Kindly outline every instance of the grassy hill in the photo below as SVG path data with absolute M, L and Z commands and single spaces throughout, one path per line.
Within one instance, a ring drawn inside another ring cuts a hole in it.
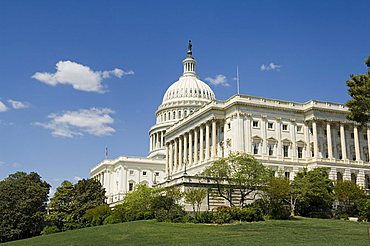
M 369 245 L 367 234 L 367 229 L 370 225 L 369 223 L 360 223 L 345 221 L 301 218 L 290 221 L 272 221 L 249 223 L 226 225 L 181 224 L 165 223 L 160 223 L 152 221 L 140 221 L 118 224 L 94 227 L 60 233 L 7 243 L 6 245 L 107 245 L 222 245 L 306 245 L 334 245 L 338 246 L 343 245 L 347 246 L 364 245 Z

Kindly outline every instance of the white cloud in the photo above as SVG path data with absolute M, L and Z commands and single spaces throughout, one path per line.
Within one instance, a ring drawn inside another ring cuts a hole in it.
M 263 71 L 280 71 L 280 68 L 283 66 L 276 64 L 275 64 L 272 62 L 268 64 L 267 65 L 263 64 L 260 66 L 260 70 Z
M 55 86 L 58 84 L 67 84 L 71 85 L 74 89 L 83 91 L 104 93 L 105 91 L 102 81 L 113 76 L 120 78 L 124 75 L 131 75 L 135 73 L 132 71 L 125 71 L 121 69 L 117 68 L 109 71 L 93 71 L 90 67 L 86 66 L 70 61 L 59 61 L 56 65 L 56 73 L 37 72 L 31 77 L 49 85 Z
M 82 178 L 78 176 L 76 176 L 73 178 L 75 182 L 77 182 L 81 180 L 82 180 Z
M 97 136 L 110 135 L 115 132 L 115 129 L 110 126 L 114 123 L 114 119 L 109 115 L 115 112 L 108 108 L 92 108 L 88 109 L 81 109 L 77 111 L 68 111 L 61 114 L 51 114 L 47 117 L 51 120 L 47 123 L 43 123 L 37 122 L 33 124 L 39 126 L 52 130 L 52 135 L 59 137 L 63 137 L 72 138 L 76 136 L 81 136 L 85 134 L 88 134 Z
M 226 76 L 222 75 L 223 74 L 219 74 L 214 78 L 208 77 L 204 79 L 213 85 L 219 85 L 226 86 L 230 86 L 230 85 L 227 80 Z
M 29 103 L 18 101 L 10 99 L 9 98 L 8 102 L 12 107 L 14 109 L 24 109 L 29 107 Z
M 6 105 L 2 102 L 0 100 L 0 112 L 6 112 L 8 109 Z

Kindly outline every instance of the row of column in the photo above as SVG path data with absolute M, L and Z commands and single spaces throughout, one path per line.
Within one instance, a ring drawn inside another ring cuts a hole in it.
M 198 127 L 195 128 L 171 141 L 166 144 L 166 161 L 167 159 L 166 168 L 167 176 L 168 176 L 181 170 L 184 170 L 197 164 L 204 161 L 215 158 L 217 155 L 217 120 L 212 120 L 211 122 L 207 122 Z
M 155 132 L 150 135 L 150 151 L 152 151 L 156 149 L 164 147 L 164 139 L 165 131 L 157 131 L 159 132 Z
M 347 149 L 345 131 L 345 126 L 342 122 L 340 125 L 340 132 L 339 130 L 340 138 L 341 153 L 343 161 L 348 159 L 347 153 Z M 333 159 L 334 157 L 333 153 L 333 149 L 331 129 L 331 123 L 327 121 L 326 126 L 326 136 L 328 152 L 328 157 L 329 159 Z M 355 156 L 355 160 L 360 162 L 361 158 L 360 145 L 359 137 L 359 133 L 358 126 L 354 125 L 353 130 L 354 138 Z M 317 132 L 317 125 L 316 121 L 313 121 L 312 124 L 313 131 L 313 135 L 314 157 L 319 157 L 318 139 Z M 369 159 L 370 161 L 370 130 L 368 127 L 367 132 L 367 143 Z

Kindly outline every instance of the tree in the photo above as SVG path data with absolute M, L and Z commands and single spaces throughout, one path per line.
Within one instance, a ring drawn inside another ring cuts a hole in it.
M 48 205 L 49 213 L 46 220 L 49 221 L 51 226 L 55 226 L 61 231 L 78 228 L 86 226 L 84 223 L 83 217 L 87 210 L 97 207 L 97 206 L 105 204 L 105 190 L 100 183 L 100 182 L 93 179 L 83 179 L 73 186 L 70 181 L 65 181 L 58 187 L 56 192 Z
M 354 183 L 346 180 L 346 181 L 339 182 L 335 185 L 334 190 L 336 200 L 340 203 L 342 212 L 343 212 L 350 216 L 358 216 L 361 208 L 364 203 L 366 200 L 366 191 L 358 186 Z
M 219 195 L 228 201 L 231 206 L 235 206 L 232 200 L 232 194 L 235 189 L 240 193 L 240 200 L 239 205 L 243 207 L 247 199 L 254 200 L 260 188 L 266 185 L 271 176 L 271 173 L 269 169 L 259 162 L 252 156 L 244 153 L 231 153 L 228 157 L 217 160 L 203 171 L 201 175 L 211 179 L 215 181 Z
M 73 208 L 73 200 L 75 196 L 74 191 L 74 187 L 72 183 L 68 181 L 63 181 L 61 185 L 59 186 L 48 204 L 49 214 L 45 219 L 53 225 L 57 227 L 59 231 L 64 231 L 65 227 L 65 224 L 70 223 L 72 219 L 70 215 L 71 215 Z
M 192 205 L 193 211 L 195 215 L 199 214 L 201 205 L 204 199 L 207 195 L 208 194 L 208 190 L 204 188 L 189 188 L 184 194 L 185 202 L 186 202 Z
M 37 173 L 33 172 L 27 174 L 24 172 L 17 172 L 10 175 L 2 181 L 0 181 L 0 242 L 4 242 L 39 235 L 44 226 L 44 218 L 46 214 L 46 204 L 48 197 L 50 186 L 47 182 L 41 180 L 41 178 Z
M 349 86 L 348 93 L 353 98 L 346 103 L 349 108 L 349 113 L 347 117 L 349 119 L 360 123 L 363 125 L 370 122 L 370 55 L 365 62 L 368 68 L 368 72 L 364 74 L 356 75 L 350 75 L 351 79 L 346 81 L 348 88 Z
M 332 204 L 334 199 L 333 188 L 334 190 L 333 182 L 328 178 L 327 168 L 323 168 L 319 167 L 321 168 L 316 168 L 310 171 L 305 170 L 297 174 L 297 175 L 292 183 L 292 185 L 296 187 L 294 188 L 298 194 L 297 202 L 296 206 L 299 214 L 303 216 L 316 217 L 329 217 L 331 213 Z

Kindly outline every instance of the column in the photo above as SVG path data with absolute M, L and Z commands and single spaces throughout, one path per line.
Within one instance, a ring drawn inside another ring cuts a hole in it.
M 217 147 L 216 138 L 216 120 L 213 120 L 212 123 L 212 145 L 211 158 L 215 158 L 216 156 Z
M 178 171 L 182 169 L 183 161 L 183 145 L 181 135 L 179 138 L 179 152 L 178 165 L 178 169 L 177 169 Z
M 305 122 L 305 133 L 306 149 L 306 158 L 311 158 L 312 156 L 311 150 L 310 135 L 309 127 L 307 122 Z
M 171 142 L 169 145 L 169 175 L 173 174 L 172 173 L 173 161 L 173 147 Z
M 296 131 L 297 133 L 296 127 L 296 123 L 297 122 L 293 121 L 291 123 L 291 132 L 292 148 L 292 157 L 295 158 L 297 157 L 297 153 L 296 138 Z
M 192 147 L 193 143 L 193 134 L 191 130 L 189 133 L 189 167 L 192 166 L 193 162 L 193 145 Z
M 354 129 L 354 141 L 355 147 L 356 161 L 360 161 L 361 159 L 360 148 L 359 141 L 358 128 L 355 124 Z
M 204 158 L 204 128 L 202 124 L 200 127 L 200 152 L 199 156 L 200 162 L 203 162 Z M 370 131 L 369 129 L 369 133 L 370 135 Z
M 246 118 L 246 128 L 245 126 L 246 132 L 245 130 L 246 134 L 245 139 L 246 143 L 245 148 L 246 146 L 246 150 L 245 150 L 247 154 L 251 154 L 252 153 L 251 150 L 251 122 L 249 114 Z
M 314 156 L 315 158 L 319 158 L 318 142 L 317 131 L 317 124 L 315 120 L 312 122 L 313 134 L 314 150 Z
M 159 132 L 157 132 L 156 135 L 156 144 L 155 145 L 157 150 L 159 147 Z
M 150 151 L 152 151 L 153 147 L 152 148 L 153 137 L 154 136 L 150 135 Z
M 205 160 L 208 160 L 209 159 L 210 149 L 210 141 L 209 137 L 210 133 L 210 127 L 208 121 L 206 124 L 206 129 L 205 144 L 206 145 L 205 148 L 206 146 Z
M 278 118 L 276 122 L 276 126 L 277 142 L 278 140 L 277 147 L 277 156 L 280 157 L 282 156 L 282 148 L 281 131 L 282 131 L 281 124 L 281 120 L 279 119 Z
M 198 135 L 198 129 L 195 129 L 194 132 L 194 163 L 195 165 L 198 161 L 198 140 L 199 142 Z
M 268 154 L 267 151 L 267 132 L 266 121 L 267 123 L 266 117 L 263 116 L 261 122 L 262 139 L 262 155 L 266 155 Z
M 161 138 L 160 139 L 160 147 L 163 147 L 163 131 L 161 131 L 160 134 Z
M 174 169 L 173 167 L 174 171 L 174 172 L 178 171 L 178 142 L 176 138 L 174 141 Z
M 328 158 L 331 159 L 333 158 L 333 154 L 332 141 L 331 130 L 331 126 L 329 122 L 327 122 L 327 130 L 326 128 L 327 135 L 326 133 L 327 137 L 327 142 L 328 154 Z
M 344 126 L 341 122 L 340 127 L 340 133 L 341 143 L 342 159 L 345 160 L 347 159 L 346 142 L 345 139 L 345 131 Z
M 367 128 L 367 140 L 368 148 L 369 162 L 370 160 L 370 128 Z
M 165 171 L 168 178 L 170 174 L 169 171 L 169 146 L 170 145 L 166 144 L 166 167 Z
M 184 165 L 188 165 L 188 149 L 187 136 L 185 133 L 183 137 L 184 137 Z

